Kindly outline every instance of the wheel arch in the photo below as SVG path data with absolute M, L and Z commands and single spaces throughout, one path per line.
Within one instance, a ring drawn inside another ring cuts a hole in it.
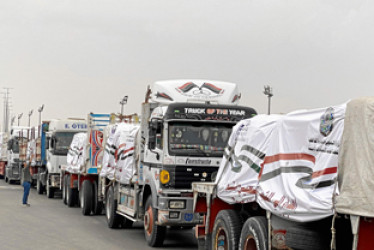
M 145 203 L 148 197 L 151 196 L 152 196 L 152 204 L 154 204 L 156 208 L 157 206 L 157 195 L 156 188 L 151 184 L 152 185 L 146 184 L 148 185 L 144 185 L 143 190 L 141 195 L 142 207 L 143 213 L 144 211 Z

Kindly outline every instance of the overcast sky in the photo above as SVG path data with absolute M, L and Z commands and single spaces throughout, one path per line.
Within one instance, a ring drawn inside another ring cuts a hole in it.
M 242 93 L 241 104 L 252 106 L 260 113 L 267 112 L 267 100 L 263 92 L 263 86 L 268 84 L 273 86 L 272 113 L 284 113 L 299 109 L 324 107 L 342 103 L 353 97 L 374 95 L 374 2 L 367 0 L 346 1 L 342 0 L 134 0 L 0 0 L 0 87 L 11 87 L 13 113 L 25 113 L 45 103 L 43 119 L 74 117 L 85 118 L 88 112 L 103 113 L 120 112 L 119 102 L 124 95 L 129 95 L 126 113 L 140 112 L 140 105 L 144 98 L 147 85 L 157 80 L 188 78 L 196 78 L 236 82 Z M 32 115 L 32 124 L 37 124 L 38 114 Z M 27 117 L 20 122 L 27 125 Z

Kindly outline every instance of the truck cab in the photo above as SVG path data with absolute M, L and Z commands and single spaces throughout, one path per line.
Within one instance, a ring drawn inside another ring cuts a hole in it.
M 168 205 L 170 200 L 177 200 L 171 196 L 178 197 L 178 208 L 181 207 L 185 208 L 175 221 L 179 225 L 181 221 L 187 224 L 191 224 L 193 216 L 192 212 L 192 198 L 179 198 L 186 195 L 192 197 L 192 182 L 200 182 L 213 181 L 216 175 L 233 126 L 240 120 L 252 117 L 256 113 L 252 108 L 240 106 L 234 106 L 200 103 L 175 103 L 161 108 L 157 108 L 152 112 L 148 128 L 149 130 L 148 143 L 145 147 L 144 160 L 144 164 L 151 167 L 151 171 L 144 170 L 145 178 L 155 185 L 155 189 L 162 195 L 159 198 L 159 207 L 163 209 L 168 218 L 170 218 L 170 213 L 173 209 Z M 168 219 L 168 223 L 172 223 L 173 219 Z
M 67 155 L 69 147 L 75 133 L 87 131 L 87 125 L 85 120 L 71 119 L 65 119 L 63 120 L 51 120 L 49 124 L 47 135 L 46 158 L 46 165 L 40 174 L 40 178 L 41 184 L 45 187 L 48 198 L 53 198 L 55 190 L 60 188 L 60 181 L 61 165 L 65 164 L 67 160 Z

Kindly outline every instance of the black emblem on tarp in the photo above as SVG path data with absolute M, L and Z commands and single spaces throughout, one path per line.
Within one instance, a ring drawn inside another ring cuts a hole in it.
M 334 109 L 330 107 L 325 112 L 321 117 L 320 122 L 320 132 L 323 136 L 327 137 L 332 131 L 333 127 L 334 113 Z

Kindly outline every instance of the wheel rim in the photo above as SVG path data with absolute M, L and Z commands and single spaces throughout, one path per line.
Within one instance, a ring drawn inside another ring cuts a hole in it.
M 149 237 L 152 233 L 153 229 L 153 213 L 152 208 L 150 205 L 147 209 L 147 210 L 144 217 L 144 227 L 147 234 Z
M 84 194 L 84 189 L 83 187 L 80 193 L 79 191 L 80 199 L 81 208 L 84 208 L 84 196 L 83 198 Z
M 71 199 L 70 195 L 71 195 L 68 189 L 70 187 L 67 187 L 66 194 L 66 198 L 68 203 L 70 204 Z
M 215 249 L 220 250 L 227 250 L 228 248 L 228 239 L 227 234 L 223 227 L 219 227 L 221 228 L 218 228 L 215 239 Z
M 246 237 L 244 244 L 244 248 L 242 249 L 247 250 L 257 250 L 257 248 L 255 240 L 253 237 L 254 236 L 247 236 L 247 239 Z
M 111 216 L 111 208 L 112 206 L 110 200 L 111 202 L 111 194 L 109 190 L 108 197 L 106 204 L 106 212 L 108 221 L 110 220 Z
M 62 198 L 65 203 L 66 200 L 66 184 L 64 180 L 62 190 Z

